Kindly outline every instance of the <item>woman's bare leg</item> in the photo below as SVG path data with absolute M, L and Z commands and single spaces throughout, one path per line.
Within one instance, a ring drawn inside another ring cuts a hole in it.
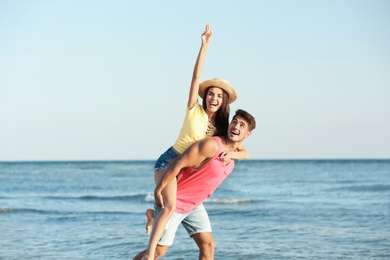
M 145 214 L 147 219 L 146 226 L 146 233 L 149 234 L 150 234 L 152 227 L 154 219 L 154 210 L 152 209 L 147 209 Z M 154 173 L 155 184 L 157 185 L 157 184 L 161 178 L 162 175 L 164 171 L 162 170 L 156 170 Z
M 162 194 L 164 202 L 164 208 L 162 208 L 160 214 L 156 219 L 153 227 L 146 252 L 143 259 L 152 259 L 154 260 L 156 247 L 158 242 L 160 239 L 171 216 L 175 212 L 176 208 L 176 200 L 177 182 L 175 177 L 163 190 Z M 157 183 L 160 180 L 162 172 L 155 171 L 155 179 Z
M 154 210 L 152 209 L 147 209 L 146 212 L 147 221 L 146 226 L 146 233 L 149 234 L 150 234 L 153 223 L 154 217 Z

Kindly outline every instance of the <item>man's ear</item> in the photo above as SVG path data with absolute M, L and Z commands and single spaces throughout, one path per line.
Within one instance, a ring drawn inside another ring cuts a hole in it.
M 249 137 L 250 136 L 252 132 L 250 131 L 248 131 L 245 136 L 245 138 Z

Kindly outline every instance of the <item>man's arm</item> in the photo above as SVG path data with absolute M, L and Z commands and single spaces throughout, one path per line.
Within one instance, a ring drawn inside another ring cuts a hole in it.
M 214 139 L 210 137 L 199 141 L 195 143 L 185 150 L 183 154 L 182 154 L 170 163 L 170 164 L 163 174 L 163 175 L 156 187 L 154 192 L 155 200 L 157 206 L 163 208 L 164 206 L 163 204 L 162 191 L 179 173 L 182 168 L 191 167 L 197 167 L 201 165 L 206 161 L 210 159 L 218 152 L 219 146 L 218 142 Z

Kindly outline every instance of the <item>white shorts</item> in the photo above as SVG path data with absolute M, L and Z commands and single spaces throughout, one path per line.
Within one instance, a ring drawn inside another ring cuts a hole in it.
M 158 244 L 164 246 L 171 246 L 173 243 L 177 229 L 180 223 L 184 226 L 190 237 L 197 233 L 212 232 L 210 221 L 206 210 L 202 204 L 201 204 L 189 213 L 180 213 L 174 212 L 168 222 L 164 232 Z M 161 213 L 161 209 L 155 205 L 154 219 L 156 220 L 157 216 Z

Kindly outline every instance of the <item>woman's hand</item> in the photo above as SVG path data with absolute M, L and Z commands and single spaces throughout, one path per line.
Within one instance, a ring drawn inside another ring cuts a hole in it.
M 156 188 L 154 192 L 154 196 L 156 205 L 160 208 L 164 208 L 163 197 L 160 190 Z
M 231 157 L 230 153 L 228 152 L 222 152 L 218 158 L 218 159 L 226 164 L 230 162 L 232 158 Z
M 206 26 L 205 30 L 201 36 L 202 42 L 202 44 L 209 44 L 211 41 L 213 33 L 209 24 L 206 24 Z

